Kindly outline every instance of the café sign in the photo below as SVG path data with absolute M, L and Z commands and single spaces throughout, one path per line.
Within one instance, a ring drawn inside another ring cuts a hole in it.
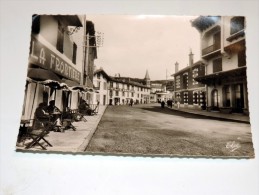
M 80 83 L 80 79 L 81 73 L 73 67 L 72 68 L 71 62 L 69 62 L 65 59 L 61 57 L 56 54 L 51 50 L 44 45 L 38 40 L 34 37 L 32 37 L 31 46 L 31 48 L 29 60 L 31 64 L 34 64 L 39 66 L 45 69 L 51 70 L 52 71 L 59 75 L 77 82 Z

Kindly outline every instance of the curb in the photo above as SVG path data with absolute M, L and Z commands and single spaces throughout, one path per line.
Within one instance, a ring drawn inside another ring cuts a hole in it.
M 236 122 L 250 124 L 250 122 L 248 121 L 235 119 L 227 118 L 216 116 L 212 116 L 204 114 L 192 112 L 190 112 L 183 110 L 172 108 L 166 107 L 169 108 L 171 110 L 182 112 L 196 115 L 203 116 L 214 119 L 220 119 L 226 121 Z
M 105 111 L 106 111 L 107 105 L 106 105 L 103 112 L 101 114 L 97 120 L 96 123 L 93 128 L 87 136 L 81 145 L 77 148 L 77 152 L 84 152 L 90 141 L 97 128 L 100 121 Z

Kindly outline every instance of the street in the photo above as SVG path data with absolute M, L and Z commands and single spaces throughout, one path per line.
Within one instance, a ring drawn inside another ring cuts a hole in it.
M 101 120 L 95 133 L 86 149 L 86 152 L 95 153 L 102 153 L 144 155 L 159 155 L 182 156 L 231 157 L 254 157 L 250 124 L 213 119 L 203 116 L 181 112 L 167 108 L 161 108 L 159 104 L 140 104 L 142 105 L 126 106 L 108 106 Z

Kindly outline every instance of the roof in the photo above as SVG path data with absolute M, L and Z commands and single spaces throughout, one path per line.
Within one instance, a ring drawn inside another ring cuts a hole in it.
M 189 69 L 194 68 L 196 66 L 201 65 L 205 66 L 205 63 L 203 61 L 199 60 L 200 61 L 195 62 L 193 65 L 189 66 L 186 67 L 173 74 L 174 76 L 186 71 Z
M 220 20 L 220 16 L 199 16 L 199 17 L 195 19 L 192 21 L 191 22 L 193 27 L 194 27 L 200 31 L 201 32 L 205 30 L 211 26 L 213 25 Z
M 146 80 L 150 80 L 149 74 L 147 69 L 146 71 L 146 74 L 144 79 Z
M 151 88 L 141 83 L 135 81 L 136 78 L 122 77 L 111 77 L 110 75 L 111 81 L 116 82 L 127 84 L 129 84 L 140 87 L 147 88 Z M 142 78 L 141 80 L 143 80 Z
M 105 79 L 110 80 L 111 79 L 109 75 L 101 68 L 99 70 L 98 68 L 95 72 L 94 70 L 94 75 L 98 74 L 102 74 L 107 78 Z

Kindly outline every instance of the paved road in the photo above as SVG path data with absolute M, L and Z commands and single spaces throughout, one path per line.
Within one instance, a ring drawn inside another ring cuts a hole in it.
M 248 124 L 218 120 L 192 114 L 184 113 L 166 108 L 160 108 L 159 104 L 150 104 L 146 105 L 137 105 L 132 107 L 126 106 L 109 106 L 106 110 L 90 143 L 86 149 L 87 152 L 99 153 L 128 154 L 162 155 L 185 156 L 197 156 L 236 157 L 250 157 L 254 156 L 251 135 L 250 125 Z

